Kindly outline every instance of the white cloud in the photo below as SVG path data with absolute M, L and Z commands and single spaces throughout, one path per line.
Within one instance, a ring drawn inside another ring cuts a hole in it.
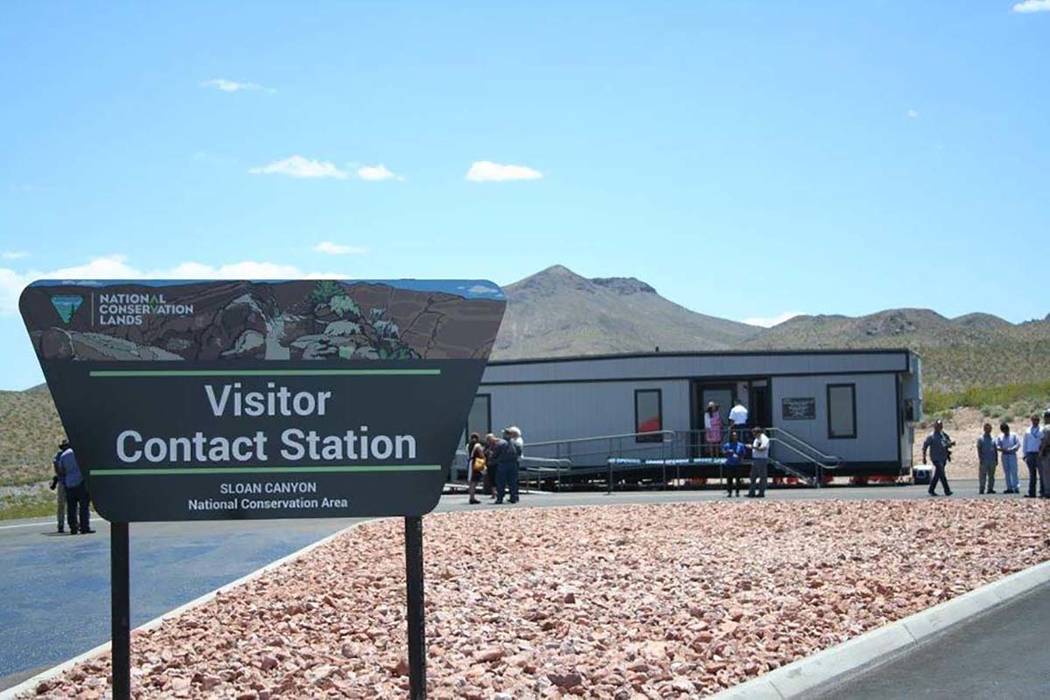
M 906 111 L 906 116 L 911 119 L 915 119 L 919 117 L 919 112 L 913 109 L 910 109 Z
M 803 315 L 805 312 L 795 311 L 789 311 L 770 317 L 756 317 L 744 319 L 742 322 L 746 324 L 768 328 L 778 325 L 796 316 Z
M 478 284 L 470 287 L 460 286 L 459 289 L 477 295 L 495 295 L 500 293 L 500 289 L 484 285 Z
M 264 91 L 272 94 L 277 91 L 252 82 L 242 82 L 219 78 L 201 82 L 201 86 L 215 89 L 223 92 L 232 93 L 244 91 Z
M 501 164 L 488 161 L 475 161 L 470 167 L 466 175 L 466 180 L 474 182 L 496 182 L 522 180 L 534 180 L 543 178 L 543 174 L 532 168 L 523 165 Z
M 25 251 L 6 251 L 0 252 L 0 258 L 7 260 L 14 260 L 23 258 L 28 257 L 29 253 Z
M 262 261 L 244 261 L 215 266 L 192 261 L 184 262 L 170 268 L 150 270 L 142 270 L 129 264 L 123 255 L 110 255 L 92 259 L 84 264 L 47 271 L 30 270 L 23 272 L 0 267 L 0 316 L 16 313 L 18 298 L 25 286 L 36 279 L 49 279 L 67 281 L 71 283 L 86 284 L 88 280 L 111 279 L 346 279 L 346 273 L 330 272 L 305 272 L 292 265 Z
M 313 249 L 316 252 L 331 255 L 338 255 L 363 254 L 367 252 L 366 248 L 359 246 L 353 246 L 335 243 L 330 241 L 322 241 L 314 246 Z
M 299 155 L 294 155 L 288 158 L 250 169 L 249 173 L 259 175 L 279 174 L 297 178 L 325 178 L 346 179 L 349 175 L 340 169 L 332 162 L 308 159 Z
M 382 164 L 371 166 L 366 165 L 358 168 L 356 172 L 357 176 L 366 181 L 377 181 L 390 180 L 405 181 L 404 177 L 391 171 Z
M 1050 0 L 1023 0 L 1012 5 L 1012 12 L 1017 13 L 1025 13 L 1050 12 Z

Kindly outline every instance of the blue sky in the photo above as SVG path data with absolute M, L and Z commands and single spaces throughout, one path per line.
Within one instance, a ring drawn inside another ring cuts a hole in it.
M 246 3 L 242 4 L 4 3 L 0 7 L 0 348 L 0 388 L 22 388 L 41 380 L 14 302 L 23 284 L 38 276 L 288 276 L 318 272 L 353 278 L 478 277 L 506 284 L 557 262 L 588 276 L 635 275 L 692 310 L 737 319 L 771 319 L 791 312 L 860 314 L 895 306 L 929 306 L 949 316 L 984 310 L 1018 322 L 1050 313 L 1043 284 L 1050 217 L 1050 1 L 726 2 L 673 3 Z

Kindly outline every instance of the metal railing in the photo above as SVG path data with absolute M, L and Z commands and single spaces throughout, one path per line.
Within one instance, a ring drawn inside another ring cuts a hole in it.
M 722 430 L 717 442 L 707 441 L 708 431 L 701 429 L 684 431 L 665 430 L 635 433 L 626 433 L 528 443 L 521 459 L 519 481 L 528 485 L 531 481 L 538 490 L 547 482 L 554 491 L 562 489 L 564 476 L 571 475 L 577 482 L 590 483 L 604 481 L 607 493 L 611 493 L 616 484 L 634 476 L 639 484 L 648 480 L 666 489 L 670 483 L 668 471 L 672 468 L 675 487 L 682 486 L 682 467 L 703 466 L 718 466 L 718 479 L 726 479 L 729 471 L 722 455 L 722 446 L 729 436 L 729 429 Z M 768 428 L 771 444 L 780 446 L 814 467 L 812 475 L 780 460 L 770 457 L 770 466 L 811 486 L 823 486 L 825 470 L 835 470 L 841 462 L 837 457 L 826 454 L 796 435 L 780 428 Z M 451 477 L 455 480 L 459 471 L 465 471 L 466 451 L 458 450 Z M 743 465 L 732 470 L 738 474 Z M 739 440 L 748 445 L 751 440 Z M 660 476 L 651 475 L 657 469 Z

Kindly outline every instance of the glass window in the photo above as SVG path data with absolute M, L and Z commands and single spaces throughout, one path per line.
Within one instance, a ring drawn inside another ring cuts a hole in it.
M 830 384 L 827 389 L 828 431 L 828 438 L 856 438 L 856 415 L 855 384 Z
M 635 390 L 635 432 L 640 433 L 660 431 L 663 429 L 662 420 L 662 401 L 661 390 L 657 389 Z M 662 442 L 662 435 L 636 435 L 636 442 Z
M 480 394 L 475 397 L 468 416 L 465 433 L 465 437 L 469 437 L 470 433 L 477 433 L 483 440 L 487 433 L 491 433 L 491 395 L 487 394 Z

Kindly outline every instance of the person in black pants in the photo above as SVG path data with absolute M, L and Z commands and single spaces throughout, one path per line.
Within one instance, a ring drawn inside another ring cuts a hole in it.
M 728 441 L 721 447 L 725 461 L 725 466 L 727 498 L 732 496 L 735 489 L 735 496 L 740 497 L 740 483 L 742 479 L 740 472 L 742 468 L 742 460 L 746 455 L 747 447 L 738 440 L 737 432 L 733 429 L 729 435 Z
M 951 449 L 955 444 L 943 429 L 943 423 L 940 419 L 934 422 L 934 431 L 925 439 L 922 450 L 922 463 L 927 465 L 927 454 L 934 465 L 934 474 L 928 490 L 929 495 L 936 496 L 936 487 L 939 481 L 943 485 L 944 495 L 951 497 L 952 493 L 946 477 L 946 465 L 951 457 Z
M 87 534 L 95 532 L 90 527 L 90 514 L 89 509 L 90 501 L 87 487 L 73 451 L 68 443 L 64 443 L 65 448 L 58 459 L 64 478 L 67 502 L 67 516 L 70 534 Z

